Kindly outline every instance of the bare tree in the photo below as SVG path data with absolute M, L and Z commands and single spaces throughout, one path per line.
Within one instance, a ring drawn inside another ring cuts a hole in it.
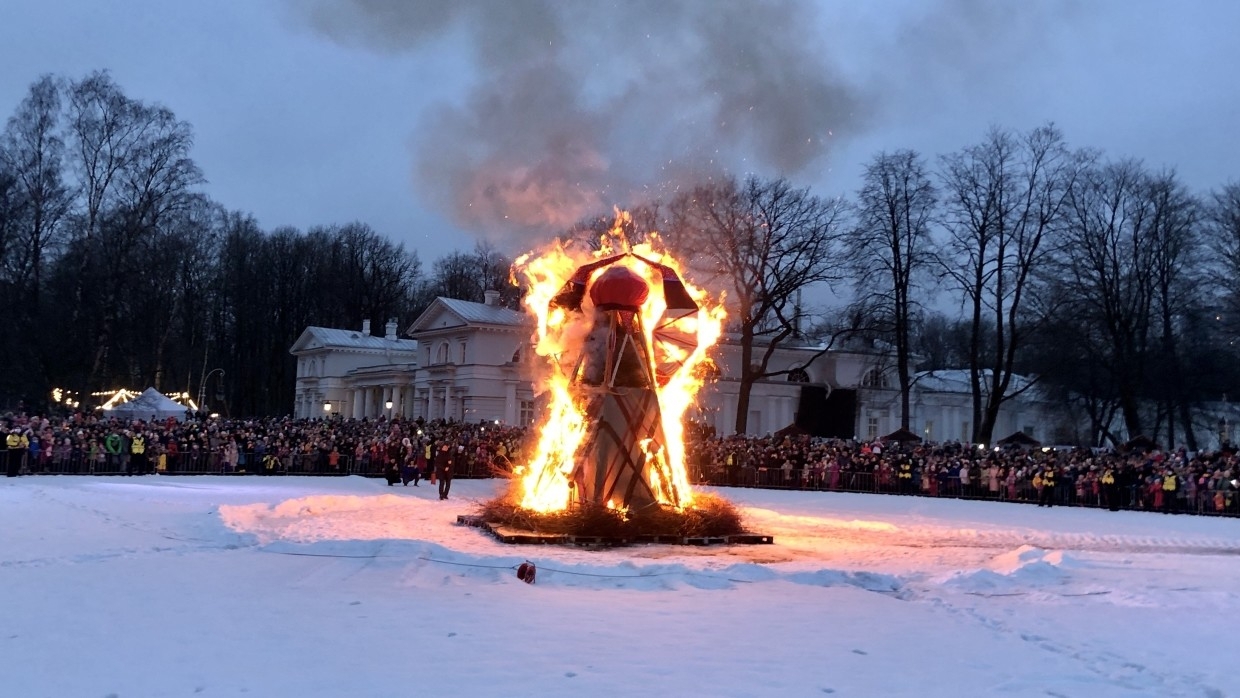
M 1065 295 L 1065 312 L 1074 319 L 1085 353 L 1108 374 L 1129 436 L 1143 433 L 1144 425 L 1139 404 L 1150 353 L 1151 311 L 1155 303 L 1155 273 L 1154 214 L 1148 196 L 1148 174 L 1138 162 L 1126 160 L 1091 169 L 1071 189 L 1066 237 L 1057 254 L 1061 289 Z
M 1011 388 L 1016 362 L 1028 334 L 1045 319 L 1031 312 L 1036 272 L 1051 249 L 1051 238 L 1062 228 L 1068 195 L 1093 156 L 1088 153 L 1068 150 L 1058 129 L 1048 125 L 1022 135 L 992 128 L 982 143 L 942 157 L 941 166 L 948 242 L 939 266 L 943 272 L 963 293 L 972 328 L 969 353 L 969 367 L 973 409 L 972 433 L 974 442 L 990 443 L 1001 405 L 1016 395 Z
M 867 165 L 856 202 L 856 225 L 847 237 L 848 257 L 855 275 L 856 293 L 875 309 L 896 349 L 896 367 L 901 399 L 901 428 L 910 428 L 910 394 L 913 381 L 911 359 L 911 326 L 916 306 L 913 294 L 918 286 L 918 280 L 927 270 L 930 262 L 931 224 L 936 205 L 936 193 L 920 155 L 910 149 L 892 153 L 879 153 Z
M 1166 423 L 1167 443 L 1177 442 L 1177 431 L 1182 433 L 1189 449 L 1196 450 L 1197 445 L 1191 415 L 1194 387 L 1184 368 L 1184 355 L 1192 348 L 1183 346 L 1184 330 L 1188 324 L 1194 324 L 1203 300 L 1201 289 L 1204 283 L 1201 236 L 1201 204 L 1170 171 L 1148 178 L 1145 194 L 1152 210 L 1151 230 L 1153 289 L 1159 344 L 1153 376 L 1157 378 L 1150 387 L 1161 406 L 1157 421 Z
M 78 221 L 75 232 L 76 244 L 92 247 L 99 235 L 101 220 L 114 192 L 114 181 L 130 158 L 130 153 L 140 128 L 138 123 L 131 118 L 134 106 L 106 72 L 97 72 L 69 85 L 68 136 L 72 166 L 78 178 L 81 201 Z M 81 255 L 78 269 L 72 321 L 76 323 L 81 309 L 87 265 L 90 261 L 91 255 Z
M 520 289 L 512 283 L 512 260 L 487 241 L 480 241 L 474 246 L 473 256 L 477 266 L 478 284 L 482 291 L 496 291 L 500 294 L 499 301 L 502 306 L 513 308 L 518 307 L 520 300 Z
M 967 321 L 950 318 L 942 312 L 928 311 L 917 315 L 912 324 L 911 333 L 912 352 L 922 359 L 924 370 L 936 370 L 956 368 L 967 364 L 971 335 L 971 326 Z
M 1215 314 L 1215 321 L 1231 346 L 1240 338 L 1240 182 L 1232 182 L 1213 192 L 1208 211 L 1209 233 L 1209 245 L 1215 261 L 1216 272 L 1223 282 L 1218 288 L 1218 296 L 1216 303 L 1218 310 Z
M 736 433 L 746 432 L 751 391 L 756 381 L 788 372 L 769 370 L 770 359 L 779 345 L 797 333 L 796 297 L 800 290 L 821 283 L 840 279 L 844 266 L 838 250 L 843 232 L 844 203 L 815 197 L 806 189 L 796 189 L 785 179 L 764 180 L 751 176 L 741 183 L 729 179 L 715 185 L 699 187 L 678 197 L 671 205 L 671 240 L 678 250 L 691 250 L 694 264 L 708 274 L 708 282 L 725 287 L 729 295 L 729 310 L 741 349 L 741 371 L 735 428 Z
M 63 178 L 64 143 L 60 135 L 61 102 L 59 85 L 55 78 L 48 75 L 35 82 L 13 116 L 8 120 L 0 150 L 4 167 L 15 179 L 15 194 L 22 203 L 21 220 L 11 254 L 5 257 L 7 273 L 17 292 L 17 300 L 29 304 L 30 310 L 37 314 L 40 304 L 45 253 L 58 243 L 63 221 L 72 205 L 72 193 Z

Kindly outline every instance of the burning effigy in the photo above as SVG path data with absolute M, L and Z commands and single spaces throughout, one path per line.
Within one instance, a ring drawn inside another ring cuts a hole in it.
M 515 280 L 526 286 L 525 309 L 537 319 L 533 349 L 541 361 L 535 389 L 546 402 L 523 462 L 513 469 L 514 483 L 502 505 L 529 517 L 579 511 L 608 512 L 625 519 L 680 515 L 700 516 L 706 508 L 718 509 L 719 499 L 694 494 L 686 466 L 684 419 L 710 371 L 709 351 L 721 337 L 725 316 L 723 300 L 690 283 L 677 259 L 664 248 L 657 234 L 648 234 L 643 242 L 632 244 L 621 232 L 627 220 L 621 213 L 615 226 L 594 245 L 582 246 L 558 243 L 541 252 L 523 255 L 514 266 Z M 730 533 L 740 533 L 739 517 L 727 507 L 735 522 Z
M 719 340 L 725 315 L 721 302 L 683 279 L 677 261 L 661 246 L 657 234 L 634 246 L 622 235 L 620 221 L 595 249 L 577 250 L 558 244 L 541 253 L 522 256 L 514 267 L 527 286 L 526 309 L 538 319 L 533 350 L 545 360 L 541 386 L 549 401 L 543 421 L 537 426 L 538 444 L 528 463 L 521 470 L 521 506 L 541 512 L 561 510 L 580 503 L 632 510 L 659 504 L 682 509 L 694 501 L 685 466 L 683 418 L 702 385 L 703 366 L 709 362 L 708 350 Z

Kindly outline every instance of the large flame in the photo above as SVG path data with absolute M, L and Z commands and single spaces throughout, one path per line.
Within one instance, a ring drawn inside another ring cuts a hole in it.
M 612 230 L 601 237 L 598 249 L 581 249 L 559 243 L 541 252 L 527 254 L 517 259 L 514 269 L 528 288 L 523 304 L 537 320 L 534 351 L 545 360 L 546 371 L 539 377 L 536 390 L 544 393 L 548 405 L 537 428 L 538 443 L 527 464 L 516 471 L 521 480 L 521 506 L 540 512 L 562 511 L 572 503 L 570 480 L 578 450 L 587 435 L 584 395 L 575 390 L 570 377 L 590 328 L 589 313 L 574 313 L 551 307 L 551 301 L 579 267 L 588 262 L 626 252 L 635 253 L 617 262 L 640 275 L 649 285 L 649 297 L 641 312 L 647 346 L 655 362 L 658 376 L 656 391 L 659 400 L 665 441 L 663 453 L 647 453 L 645 480 L 650 483 L 660 504 L 690 506 L 693 498 L 685 463 L 683 417 L 703 383 L 703 366 L 709 362 L 708 352 L 720 338 L 725 317 L 722 302 L 685 279 L 681 263 L 666 251 L 656 233 L 647 234 L 647 242 L 630 245 L 622 230 L 630 221 L 627 213 L 619 212 Z M 660 272 L 637 257 L 672 268 L 680 276 L 687 290 L 701 310 L 684 318 L 663 318 L 666 304 Z M 683 334 L 696 335 L 696 348 L 690 349 L 669 339 Z

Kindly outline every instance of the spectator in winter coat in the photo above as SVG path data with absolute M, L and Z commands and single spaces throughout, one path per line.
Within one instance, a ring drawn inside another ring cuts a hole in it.
M 405 458 L 401 473 L 403 485 L 407 486 L 411 481 L 416 488 L 422 476 L 422 468 L 420 464 L 421 460 L 419 457 L 420 454 L 415 451 L 411 451 Z
M 1053 506 L 1056 481 L 1056 473 L 1053 466 L 1047 465 L 1040 474 L 1041 483 L 1041 487 L 1038 506 L 1044 506 L 1049 507 Z
M 434 460 L 434 464 L 438 481 L 439 500 L 447 500 L 450 490 L 456 453 L 449 443 L 445 442 L 439 445 Z
M 123 442 L 122 438 L 119 433 L 113 432 L 108 434 L 104 440 L 104 447 L 109 468 L 115 470 L 120 469 L 119 457 L 122 452 Z

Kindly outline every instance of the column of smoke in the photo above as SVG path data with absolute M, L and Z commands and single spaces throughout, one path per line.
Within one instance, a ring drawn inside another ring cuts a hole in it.
M 713 0 L 700 2 L 561 0 L 323 0 L 298 5 L 316 28 L 338 42 L 384 51 L 446 50 L 445 37 L 467 37 L 474 68 L 462 103 L 439 105 L 421 116 L 415 140 L 415 181 L 423 199 L 443 209 L 463 228 L 508 236 L 529 232 L 540 243 L 548 233 L 610 210 L 611 206 L 671 197 L 679 186 L 722 172 L 797 175 L 821 167 L 834 137 L 857 134 L 872 117 L 882 88 L 851 83 L 828 58 L 822 13 L 833 5 L 822 0 Z M 987 29 L 923 14 L 930 26 L 911 28 L 909 47 L 945 36 L 958 49 L 977 28 L 977 41 L 995 41 Z M 998 21 L 982 0 L 942 0 L 933 6 L 944 15 Z M 906 69 L 924 65 L 926 56 L 912 55 Z M 887 69 L 901 69 L 886 56 Z

